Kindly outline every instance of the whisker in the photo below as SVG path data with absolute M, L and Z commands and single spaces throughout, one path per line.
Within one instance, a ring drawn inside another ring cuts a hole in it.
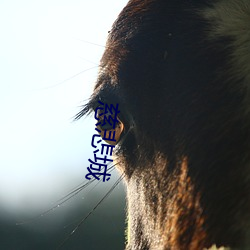
M 102 183 L 102 180 L 98 180 L 98 181 L 86 194 L 86 195 L 91 192 L 101 183 Z M 110 172 L 114 171 L 115 168 L 114 167 L 118 164 L 120 163 L 117 163 L 115 164 L 108 169 L 107 172 L 108 173 L 112 173 Z M 64 226 L 64 228 L 66 228 L 74 224 L 80 220 L 78 218 L 77 220 L 73 220 L 75 221 L 68 224 L 69 225 Z
M 36 216 L 29 220 L 26 220 L 22 222 L 17 222 L 16 225 L 22 225 L 30 223 L 42 217 L 58 208 L 66 202 L 75 196 L 90 185 L 92 183 L 95 181 L 96 181 L 96 179 L 92 179 L 87 181 L 87 180 L 80 184 L 66 195 L 61 198 L 55 202 L 56 204 L 44 212 Z M 108 168 L 107 172 L 109 173 L 113 171 L 115 166 L 117 163 Z M 99 180 L 97 184 L 94 187 L 101 181 Z M 91 190 L 93 190 L 92 188 Z M 85 183 L 86 182 L 88 183 Z
M 41 88 L 35 89 L 34 90 L 34 91 L 38 91 L 50 89 L 54 88 L 61 85 L 62 84 L 73 79 L 82 74 L 93 69 L 95 69 L 99 67 L 99 66 L 97 63 L 96 66 L 94 66 L 79 72 L 72 76 L 56 84 L 49 86 Z
M 53 211 L 58 208 L 66 202 L 71 198 L 78 194 L 81 191 L 86 188 L 92 183 L 96 180 L 94 179 L 87 181 L 87 183 L 85 183 L 81 186 L 75 189 L 68 194 L 57 201 L 55 205 L 44 212 L 36 216 L 29 220 L 26 220 L 22 222 L 17 222 L 16 225 L 22 225 L 30 223 L 46 215 L 52 211 Z
M 92 64 L 96 65 L 97 66 L 101 66 L 97 63 L 82 57 L 78 57 L 81 59 Z
M 60 205 L 67 201 L 75 196 L 84 189 L 88 186 L 93 182 L 97 180 L 95 179 L 93 179 L 87 182 L 87 183 L 80 186 L 81 187 L 76 188 L 68 194 L 62 198 L 57 201 L 58 202 L 62 202 L 58 205 Z M 113 165 L 108 168 L 107 172 L 109 173 L 113 171 L 115 166 L 117 163 Z M 98 180 L 97 184 L 90 190 L 93 190 L 101 181 L 102 180 Z M 53 208 L 51 209 L 50 210 L 50 211 L 54 209 Z M 58 207 L 57 205 L 56 207 Z
M 117 48 L 113 46 L 109 46 L 108 44 L 104 45 L 106 46 L 102 45 L 96 43 L 90 42 L 86 40 L 80 39 L 75 39 L 78 40 L 84 43 L 100 47 L 104 48 L 104 49 L 116 52 L 118 55 L 121 55 L 121 51 Z M 101 68 L 101 65 L 100 66 Z
M 116 165 L 120 163 L 116 163 L 114 164 L 110 167 L 107 169 L 107 173 L 110 173 L 114 171 Z M 98 180 L 98 182 L 85 194 L 87 194 L 94 190 L 97 186 L 98 185 L 100 184 L 98 183 L 102 183 L 102 180 Z
M 92 42 L 86 41 L 88 40 L 79 39 L 75 39 L 84 43 L 90 44 L 96 46 L 104 48 L 106 48 L 106 46 L 98 44 Z
M 99 201 L 87 215 L 81 220 L 71 232 L 60 244 L 56 249 L 58 250 L 62 248 L 64 245 L 70 238 L 79 228 L 86 220 L 95 210 L 112 192 L 116 187 L 122 180 L 125 176 L 124 172 L 112 186 L 108 191 Z

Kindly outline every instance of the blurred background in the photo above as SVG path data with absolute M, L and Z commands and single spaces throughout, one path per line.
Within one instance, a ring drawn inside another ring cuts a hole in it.
M 105 183 L 93 184 L 55 209 L 44 215 L 45 210 L 57 205 L 57 201 L 67 194 L 75 187 L 84 182 L 89 159 L 93 156 L 91 140 L 95 130 L 93 117 L 74 122 L 73 117 L 80 110 L 80 106 L 87 100 L 91 93 L 96 80 L 99 61 L 103 52 L 108 32 L 114 20 L 128 0 L 22 0 L 0 0 L 0 112 L 1 116 L 0 133 L 0 250 L 29 250 L 56 249 L 82 218 L 86 216 L 96 204 L 107 192 L 115 181 L 119 178 L 119 174 L 113 171 L 110 182 Z M 124 249 L 125 209 L 126 204 L 123 184 L 121 182 L 112 193 L 94 212 L 88 219 L 70 238 L 61 249 L 84 249 L 88 250 L 109 249 Z M 15 224 L 24 220 L 30 221 L 21 225 Z M 38 215 L 37 219 L 30 220 Z

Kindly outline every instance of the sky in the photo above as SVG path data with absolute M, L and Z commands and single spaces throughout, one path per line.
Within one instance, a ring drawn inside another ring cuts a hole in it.
M 80 106 L 87 100 L 91 93 L 96 80 L 99 61 L 103 52 L 108 32 L 114 20 L 128 0 L 21 0 L 0 0 L 0 7 L 0 131 L 0 207 L 8 207 L 8 209 L 25 209 L 33 203 L 37 204 L 38 200 L 52 200 L 56 197 L 66 192 L 84 179 L 89 158 L 94 154 L 91 145 L 91 138 L 94 133 L 94 121 L 92 117 L 75 122 L 73 120 L 74 115 L 80 110 Z

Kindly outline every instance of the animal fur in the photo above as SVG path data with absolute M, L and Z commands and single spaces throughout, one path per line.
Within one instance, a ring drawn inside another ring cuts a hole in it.
M 250 147 L 249 143 L 250 115 L 250 0 L 130 0 L 118 17 L 113 26 L 108 38 L 105 52 L 101 60 L 100 72 L 95 89 L 90 101 L 80 113 L 78 118 L 97 107 L 98 100 L 109 103 L 119 103 L 121 111 L 119 118 L 126 127 L 118 146 L 117 157 L 120 163 L 118 169 L 126 174 L 128 218 L 128 240 L 126 250 L 194 250 L 225 247 L 232 249 L 250 249 Z

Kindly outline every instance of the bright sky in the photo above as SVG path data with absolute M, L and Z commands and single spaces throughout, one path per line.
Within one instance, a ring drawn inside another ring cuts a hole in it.
M 125 5 L 128 0 L 21 0 L 0 0 L 0 112 L 1 116 L 0 135 L 0 206 L 10 206 L 23 208 L 27 206 L 26 199 L 30 201 L 39 198 L 69 190 L 73 182 L 77 184 L 84 178 L 87 165 L 87 159 L 94 155 L 91 146 L 91 138 L 94 132 L 94 119 L 87 119 L 72 123 L 72 117 L 79 111 L 79 107 L 90 95 L 97 76 L 98 64 L 104 48 L 106 37 L 111 26 L 118 14 Z M 89 44 L 94 43 L 101 46 Z

